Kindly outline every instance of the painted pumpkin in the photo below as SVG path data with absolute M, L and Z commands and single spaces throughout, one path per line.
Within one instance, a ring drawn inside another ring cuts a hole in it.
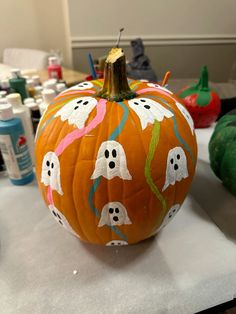
M 209 145 L 210 163 L 212 169 L 218 178 L 222 181 L 224 185 L 230 192 L 236 196 L 236 108 L 221 118 L 218 122 L 212 135 Z
M 196 128 L 203 128 L 208 127 L 214 122 L 215 122 L 220 113 L 221 105 L 219 96 L 213 91 L 209 88 L 208 83 L 208 71 L 206 65 L 202 69 L 201 76 L 199 82 L 195 85 L 185 88 L 179 93 L 179 97 L 182 98 L 185 105 L 192 117 Z
M 125 245 L 135 243 L 147 238 L 156 233 L 171 220 L 178 211 L 186 196 L 194 174 L 197 154 L 197 147 L 192 119 L 178 98 L 163 86 L 131 80 L 127 81 L 124 52 L 119 48 L 113 48 L 109 54 L 106 63 L 104 80 L 97 80 L 81 83 L 65 91 L 55 98 L 41 119 L 36 136 L 36 153 L 37 157 L 36 170 L 39 187 L 49 209 L 57 222 L 84 241 L 105 245 Z

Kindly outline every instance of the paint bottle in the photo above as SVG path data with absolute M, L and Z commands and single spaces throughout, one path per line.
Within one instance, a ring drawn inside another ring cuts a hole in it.
M 9 80 L 7 79 L 2 79 L 1 82 L 1 90 L 6 92 L 8 95 L 10 92 L 10 87 Z
M 5 98 L 7 94 L 8 93 L 4 90 L 0 91 L 0 96 L 1 98 Z
M 57 86 L 56 88 L 57 82 L 57 80 L 55 79 L 51 79 L 46 81 L 43 83 L 43 89 L 53 89 L 56 93 L 57 91 Z
M 24 185 L 32 181 L 34 177 L 32 162 L 28 148 L 27 143 L 27 139 L 25 135 L 23 126 L 21 120 L 18 118 L 14 118 L 13 113 L 12 107 L 9 103 L 5 105 L 1 105 L 0 110 L 0 147 L 9 177 L 12 183 L 16 185 Z
M 42 116 L 43 114 L 47 108 L 48 106 L 53 100 L 56 96 L 56 94 L 54 90 L 50 89 L 44 89 L 42 93 L 43 99 L 43 101 L 39 103 L 39 109 Z
M 51 78 L 56 78 L 54 79 L 61 80 L 62 78 L 62 69 L 61 65 L 60 65 L 57 57 L 53 56 L 51 57 L 49 57 L 48 73 L 48 77 Z
M 21 73 L 19 69 L 12 69 L 11 71 L 12 77 L 9 81 L 11 89 L 15 92 L 20 94 L 22 101 L 26 98 L 28 97 L 28 93 L 26 87 L 26 80 L 25 78 L 21 76 Z
M 41 83 L 39 75 L 33 75 L 32 78 L 35 88 L 37 86 L 39 86 L 41 85 Z
M 34 166 L 35 163 L 35 158 L 34 141 L 34 137 L 32 124 L 31 119 L 31 114 L 29 108 L 22 104 L 20 95 L 16 93 L 15 93 L 8 95 L 6 98 L 8 102 L 12 105 L 13 109 L 14 116 L 21 119 L 27 140 L 29 150 L 32 160 Z
M 39 109 L 39 105 L 34 101 L 32 102 L 31 100 L 29 103 L 29 101 L 25 103 L 25 106 L 28 107 L 31 113 L 31 119 L 33 127 L 34 133 L 35 135 L 36 133 L 36 132 L 41 116 Z
M 28 79 L 27 81 L 27 85 L 25 86 L 27 86 L 27 90 L 30 97 L 34 97 L 35 95 L 35 88 L 34 83 L 32 79 Z
M 59 94 L 65 90 L 67 89 L 65 88 L 67 88 L 65 83 L 57 83 L 56 85 L 57 93 Z

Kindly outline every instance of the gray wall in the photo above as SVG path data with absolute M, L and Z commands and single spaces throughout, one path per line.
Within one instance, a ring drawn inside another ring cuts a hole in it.
M 236 44 L 220 44 L 209 45 L 189 45 L 147 46 L 145 52 L 151 60 L 151 63 L 159 78 L 162 78 L 164 74 L 167 70 L 171 70 L 171 78 L 197 78 L 202 65 L 208 64 L 211 81 L 222 82 L 228 80 L 231 68 L 234 62 L 236 63 Z M 89 69 L 87 58 L 87 53 L 91 52 L 94 58 L 98 57 L 105 54 L 109 51 L 109 47 L 99 48 L 72 48 L 73 62 L 75 69 L 88 73 Z M 130 47 L 125 47 L 124 49 L 127 59 L 131 59 L 132 56 Z

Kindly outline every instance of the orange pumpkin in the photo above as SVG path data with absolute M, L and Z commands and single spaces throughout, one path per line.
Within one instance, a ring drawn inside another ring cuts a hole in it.
M 189 114 L 179 99 L 163 86 L 146 82 L 127 80 L 125 73 L 125 57 L 121 48 L 113 48 L 108 55 L 105 70 L 105 79 L 81 83 L 65 91 L 56 97 L 42 117 L 36 135 L 36 171 L 39 187 L 46 203 L 56 220 L 64 227 L 84 241 L 97 244 L 112 245 L 133 244 L 153 235 L 169 222 L 179 209 L 185 198 L 193 177 L 196 163 L 197 149 L 193 123 Z

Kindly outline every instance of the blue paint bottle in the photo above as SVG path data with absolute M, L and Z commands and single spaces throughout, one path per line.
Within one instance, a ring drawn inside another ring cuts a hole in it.
M 12 107 L 10 104 L 0 105 L 0 147 L 1 151 L 6 167 L 9 177 L 12 183 L 16 185 L 24 185 L 32 181 L 34 177 L 32 162 L 28 148 L 27 141 L 22 124 L 21 120 L 18 118 L 14 118 L 13 113 Z

